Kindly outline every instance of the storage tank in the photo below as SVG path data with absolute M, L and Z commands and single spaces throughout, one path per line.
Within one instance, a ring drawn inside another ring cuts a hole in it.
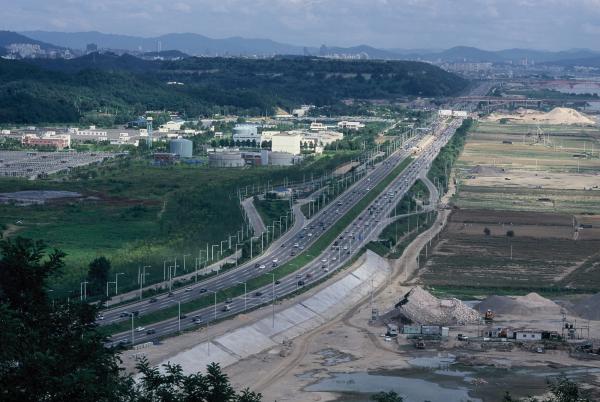
M 209 154 L 209 167 L 241 167 L 245 166 L 245 162 L 240 152 L 217 152 Z
M 174 139 L 170 141 L 169 146 L 170 144 L 170 152 L 175 154 L 183 158 L 191 158 L 193 153 L 193 142 L 187 139 L 177 138 L 179 139 Z
M 271 152 L 269 156 L 269 162 L 271 165 L 278 166 L 289 166 L 294 164 L 295 160 L 295 158 L 293 154 L 284 152 Z

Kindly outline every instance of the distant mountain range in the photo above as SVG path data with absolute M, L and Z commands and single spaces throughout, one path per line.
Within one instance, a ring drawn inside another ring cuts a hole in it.
M 251 39 L 239 37 L 216 39 L 193 33 L 177 33 L 148 38 L 125 35 L 107 34 L 93 31 L 89 32 L 71 32 L 26 31 L 19 34 L 14 32 L 0 31 L 0 48 L 10 43 L 24 43 L 28 40 L 46 47 L 67 48 L 82 52 L 88 44 L 94 43 L 101 49 L 132 53 L 145 57 L 153 57 L 160 49 L 160 57 L 186 57 L 186 55 L 221 56 L 259 56 L 282 55 L 305 55 L 352 59 L 363 58 L 393 60 L 414 60 L 452 63 L 467 62 L 520 63 L 525 60 L 529 63 L 547 63 L 565 66 L 580 65 L 599 66 L 600 52 L 584 49 L 575 49 L 563 51 L 548 51 L 518 48 L 495 51 L 484 50 L 473 47 L 459 46 L 444 50 L 410 49 L 381 49 L 366 45 L 350 47 L 305 47 L 278 42 L 268 39 Z

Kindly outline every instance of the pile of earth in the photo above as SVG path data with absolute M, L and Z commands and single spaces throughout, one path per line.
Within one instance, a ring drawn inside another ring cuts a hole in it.
M 571 309 L 578 315 L 583 318 L 590 320 L 600 320 L 600 293 L 597 293 L 580 301 L 572 306 Z
M 511 114 L 492 113 L 486 120 L 493 121 L 508 120 L 519 123 L 532 124 L 541 123 L 551 125 L 596 125 L 598 122 L 591 117 L 570 108 L 556 107 L 552 111 L 545 113 L 534 110 L 520 108 L 515 113 Z
M 490 176 L 497 175 L 503 173 L 505 173 L 505 169 L 496 167 L 490 166 L 477 165 L 469 171 L 470 173 L 477 174 L 483 176 Z
M 530 293 L 524 296 L 519 296 L 513 297 L 492 295 L 475 305 L 475 309 L 482 313 L 486 312 L 488 309 L 497 314 L 530 316 L 535 315 L 556 314 L 560 314 L 561 308 L 558 304 L 535 293 Z
M 423 324 L 442 325 L 449 325 L 464 324 L 479 321 L 480 314 L 457 299 L 439 299 L 417 285 L 407 293 L 403 297 L 395 306 L 395 311 L 407 321 Z

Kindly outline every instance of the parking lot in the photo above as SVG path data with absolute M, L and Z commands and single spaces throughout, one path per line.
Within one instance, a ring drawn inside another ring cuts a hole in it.
M 0 176 L 23 177 L 34 179 L 51 174 L 70 170 L 72 168 L 101 162 L 119 155 L 118 153 L 100 152 L 46 152 L 24 151 L 0 151 Z

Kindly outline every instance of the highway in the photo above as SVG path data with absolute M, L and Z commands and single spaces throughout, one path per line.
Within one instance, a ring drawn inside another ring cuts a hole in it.
M 413 161 L 388 187 L 383 193 L 348 226 L 343 234 L 321 254 L 300 270 L 274 283 L 232 300 L 227 304 L 223 302 L 191 313 L 179 321 L 177 317 L 154 324 L 135 332 L 135 343 L 146 342 L 174 332 L 196 326 L 206 325 L 211 321 L 218 320 L 270 302 L 275 298 L 281 297 L 322 278 L 341 267 L 360 249 L 383 229 L 384 222 L 396 204 L 417 179 L 420 173 L 429 170 L 429 165 L 460 124 L 460 120 L 454 120 L 448 127 L 441 129 L 436 140 Z M 239 268 L 209 279 L 195 286 L 173 292 L 173 296 L 163 296 L 154 302 L 146 300 L 138 303 L 105 311 L 105 322 L 113 322 L 121 320 L 131 320 L 127 313 L 137 311 L 141 315 L 167 307 L 177 306 L 178 301 L 184 303 L 205 294 L 215 297 L 214 293 L 262 275 L 269 275 L 276 265 L 281 265 L 309 246 L 339 218 L 345 214 L 409 155 L 411 148 L 421 137 L 413 137 L 400 149 L 378 164 L 363 178 L 358 181 L 334 201 L 320 211 L 301 228 L 288 232 L 257 262 L 251 262 Z M 131 343 L 131 331 L 112 336 L 112 343 Z
M 381 164 L 373 170 L 368 171 L 366 175 L 351 186 L 332 202 L 324 207 L 312 217 L 309 221 L 313 226 L 317 225 L 319 230 L 302 233 L 303 225 L 296 225 L 271 245 L 261 257 L 240 265 L 238 268 L 225 271 L 218 275 L 184 288 L 180 288 L 172 292 L 170 297 L 165 295 L 150 299 L 146 299 L 102 311 L 103 319 L 98 321 L 102 325 L 123 321 L 130 320 L 128 313 L 135 311 L 142 315 L 173 306 L 175 302 L 179 301 L 183 303 L 196 299 L 203 293 L 208 293 L 208 289 L 223 289 L 234 286 L 241 281 L 246 281 L 270 271 L 273 267 L 273 260 L 277 260 L 277 264 L 281 265 L 293 258 L 292 251 L 297 254 L 314 243 L 332 222 L 353 207 L 364 195 L 365 189 L 371 187 L 382 179 L 398 164 L 405 158 L 397 155 L 390 156 L 394 159 L 394 166 Z M 295 208 L 295 221 L 304 221 L 299 208 Z M 407 147 L 418 141 L 416 137 L 408 140 Z M 297 243 L 299 247 L 292 247 Z

